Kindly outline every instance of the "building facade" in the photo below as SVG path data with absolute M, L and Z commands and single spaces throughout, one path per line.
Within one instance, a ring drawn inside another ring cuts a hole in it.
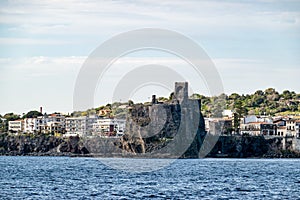
M 36 118 L 25 118 L 24 121 L 24 132 L 30 133 L 34 133 L 37 132 L 38 128 L 38 119 Z
M 24 130 L 24 120 L 17 120 L 13 121 L 9 121 L 8 124 L 9 125 L 8 128 L 9 131 L 18 132 L 23 132 Z
M 75 135 L 82 136 L 87 135 L 87 117 L 85 116 L 81 117 L 74 117 L 66 118 L 66 125 L 65 127 L 67 136 L 68 135 Z
M 126 125 L 126 120 L 124 119 L 116 119 L 105 118 L 101 119 L 97 119 L 95 123 L 93 125 L 93 135 L 101 136 L 105 137 L 114 136 L 121 136 L 124 134 Z

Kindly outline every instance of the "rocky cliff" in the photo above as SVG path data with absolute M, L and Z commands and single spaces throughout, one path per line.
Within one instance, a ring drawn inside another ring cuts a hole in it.
M 38 135 L 19 135 L 15 136 L 4 134 L 0 134 L 0 155 L 12 155 L 51 156 L 93 156 L 89 153 L 97 153 L 96 156 L 111 157 L 122 157 L 120 156 L 130 157 L 137 155 L 143 157 L 143 153 L 139 155 L 137 152 L 143 152 L 141 148 L 145 148 L 145 152 L 151 151 L 163 148 L 169 142 L 156 139 L 152 141 L 141 141 L 125 138 L 119 139 L 115 138 L 111 139 L 105 138 L 96 138 L 97 144 L 93 146 L 98 152 L 90 152 L 89 145 L 86 146 L 84 141 L 78 137 L 72 137 L 63 139 L 52 136 Z M 246 136 L 221 136 L 211 152 L 206 157 L 246 158 L 258 157 L 273 158 L 300 158 L 300 153 L 292 150 L 292 143 L 285 144 L 285 149 L 283 146 L 283 142 L 284 138 L 278 138 L 266 139 L 261 136 L 254 137 Z M 160 154 L 156 157 L 171 157 L 173 154 Z M 125 155 L 120 146 L 120 144 L 123 149 L 126 148 Z M 132 154 L 132 152 L 136 152 L 138 154 Z
M 71 137 L 66 139 L 60 138 L 55 137 L 50 135 L 14 135 L 0 134 L 0 155 L 47 155 L 59 156 L 77 154 L 86 154 L 90 152 L 86 149 L 83 145 L 79 137 Z
M 203 138 L 205 136 L 204 125 L 204 120 L 200 112 L 199 101 L 188 100 L 181 104 L 176 100 L 166 103 L 154 103 L 151 105 L 145 105 L 141 104 L 133 105 L 130 109 L 127 119 L 126 133 L 117 144 L 121 149 L 136 155 L 142 155 L 145 157 L 151 157 L 155 158 L 166 157 L 198 158 Z
M 283 142 L 284 138 L 274 138 L 266 139 L 262 136 L 222 136 L 218 138 L 218 141 L 212 150 L 207 157 L 215 157 L 238 158 L 246 158 L 257 157 L 264 158 L 262 157 L 269 158 L 300 158 L 300 152 L 294 151 L 292 148 L 291 144 L 287 145 L 284 149 Z

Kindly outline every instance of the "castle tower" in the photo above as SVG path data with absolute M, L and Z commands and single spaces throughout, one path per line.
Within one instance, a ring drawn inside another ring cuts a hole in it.
M 175 90 L 174 94 L 175 98 L 180 102 L 178 103 L 182 103 L 182 102 L 187 100 L 188 98 L 188 82 L 175 82 Z
M 157 104 L 157 102 L 156 95 L 152 95 L 152 104 Z

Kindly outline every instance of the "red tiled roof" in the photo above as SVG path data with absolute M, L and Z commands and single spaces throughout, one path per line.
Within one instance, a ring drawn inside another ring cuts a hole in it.
M 250 122 L 247 124 L 271 124 L 273 123 L 263 122 Z

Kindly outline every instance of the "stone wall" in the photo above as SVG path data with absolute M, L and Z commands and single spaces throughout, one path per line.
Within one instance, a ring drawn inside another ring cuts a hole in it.
M 200 112 L 201 105 L 199 100 L 194 100 L 188 99 L 188 87 L 187 83 L 175 83 L 175 92 L 172 100 L 164 103 L 160 103 L 155 100 L 155 95 L 152 99 L 152 105 L 137 104 L 132 106 L 127 117 L 126 126 L 126 132 L 120 143 L 120 148 L 136 154 L 142 154 L 146 157 L 162 157 L 164 154 L 167 157 L 198 158 L 202 142 L 205 135 L 205 131 L 204 120 Z

